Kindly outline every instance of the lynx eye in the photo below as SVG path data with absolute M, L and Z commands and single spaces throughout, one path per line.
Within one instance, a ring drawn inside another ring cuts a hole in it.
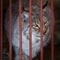
M 23 20 L 27 20 L 29 16 L 28 13 L 24 12 L 23 11 L 22 16 Z
M 47 19 L 44 15 L 43 17 L 44 25 L 45 23 L 46 25 Z
M 36 26 L 37 27 L 38 27 L 37 23 Z

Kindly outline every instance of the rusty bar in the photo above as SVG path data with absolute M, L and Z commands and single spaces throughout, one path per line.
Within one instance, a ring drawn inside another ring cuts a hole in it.
M 41 38 L 40 42 L 41 42 L 40 46 L 41 50 L 41 55 L 40 56 L 41 60 L 43 60 L 43 23 L 42 12 L 42 0 L 40 0 L 40 30 Z
M 2 46 L 3 34 L 3 27 L 2 29 L 3 25 L 3 9 L 2 11 L 3 7 L 3 0 L 0 0 L 0 8 L 1 6 L 0 11 L 0 60 L 2 60 Z
M 51 32 L 51 38 L 52 36 L 51 43 L 51 48 L 52 46 L 51 51 L 51 60 L 54 60 L 54 0 L 51 0 L 51 29 L 52 27 Z
M 29 23 L 30 27 L 29 32 L 30 36 L 29 45 L 30 54 L 29 52 L 30 55 L 29 60 L 32 60 L 32 0 L 29 0 Z
M 19 0 L 19 25 L 20 37 L 20 60 L 22 60 L 22 15 L 21 17 L 22 13 L 21 15 L 22 11 L 22 0 Z
M 8 59 L 12 60 L 12 0 L 9 0 L 9 48 L 10 58 Z

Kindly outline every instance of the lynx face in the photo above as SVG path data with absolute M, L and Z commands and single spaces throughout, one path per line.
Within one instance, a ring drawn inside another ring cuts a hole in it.
M 34 15 L 32 15 L 32 36 L 33 36 L 38 39 L 37 40 L 35 38 L 34 41 L 37 41 L 39 39 L 40 40 L 40 37 L 41 35 L 40 35 L 40 19 L 35 17 Z M 29 13 L 28 12 L 23 12 L 22 14 L 23 14 L 23 27 L 24 29 L 23 30 L 24 35 L 27 37 L 28 41 L 30 37 L 29 37 Z M 49 21 L 48 22 L 46 16 L 43 16 L 43 36 L 45 36 L 49 34 L 49 24 L 50 24 Z M 33 39 L 33 37 L 32 38 Z M 25 28 L 24 27 L 25 27 Z M 38 41 L 39 42 L 39 41 Z

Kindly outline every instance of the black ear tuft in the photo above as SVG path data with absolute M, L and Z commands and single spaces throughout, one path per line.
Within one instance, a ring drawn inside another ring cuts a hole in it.
M 46 4 L 43 5 L 43 9 L 48 5 L 48 1 L 47 0 Z

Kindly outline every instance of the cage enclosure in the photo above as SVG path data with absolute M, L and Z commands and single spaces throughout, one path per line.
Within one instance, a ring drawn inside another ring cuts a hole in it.
M 2 54 L 3 53 L 2 57 L 3 55 L 3 60 L 9 60 L 10 56 L 8 55 L 10 54 L 9 47 L 10 47 L 9 44 L 9 26 L 8 28 L 9 24 L 9 2 L 10 4 L 9 0 L 3 0 L 3 48 L 2 52 L 3 50 Z M 60 60 L 60 19 L 59 15 L 60 15 L 59 13 L 60 7 L 58 3 L 59 3 L 59 0 L 58 1 L 56 0 L 54 2 L 54 14 L 55 18 L 54 27 L 55 27 L 54 32 L 54 60 Z M 16 31 L 19 31 L 18 23 L 19 23 L 17 15 L 18 17 L 19 13 L 19 2 L 16 2 L 16 0 L 12 0 L 12 6 L 13 4 L 12 9 L 12 18 L 13 22 L 12 20 L 13 24 L 12 22 L 13 26 L 12 24 L 13 29 L 12 27 L 13 31 L 12 34 L 13 32 L 13 38 L 14 36 L 13 40 L 14 40 L 13 45 L 16 44 L 14 42 L 16 42 L 17 46 L 18 45 L 17 41 L 16 41 L 15 40 L 16 38 L 15 39 L 16 36 L 14 35 L 17 35 L 17 38 L 18 41 L 19 36 L 18 38 L 19 32 Z M 39 24 L 38 26 L 39 23 L 40 21 L 37 21 L 37 20 L 40 19 L 40 14 L 39 16 L 40 12 L 40 8 L 39 10 L 40 6 L 40 1 L 38 0 L 34 0 L 34 2 L 32 2 L 32 10 L 33 14 L 32 12 L 33 20 L 32 18 L 33 22 L 32 20 L 33 26 L 33 27 L 35 31 L 37 31 L 37 32 L 36 36 L 37 35 L 39 38 L 41 36 L 38 36 L 39 32 L 40 30 L 38 31 L 39 30 L 35 30 L 35 29 L 39 29 L 38 28 L 41 29 L 39 28 Z M 43 8 L 44 13 L 43 12 L 44 17 L 43 15 L 43 21 L 44 23 L 46 19 L 48 25 L 49 23 L 50 25 L 45 26 L 44 24 L 43 26 L 44 30 L 43 28 L 43 33 L 46 34 L 47 34 L 46 31 L 47 33 L 48 29 L 44 29 L 47 28 L 48 28 L 49 27 L 50 30 L 51 26 L 50 28 L 49 26 L 51 25 L 51 17 L 49 17 L 51 14 L 52 13 L 47 11 L 49 10 L 50 12 L 51 8 L 51 2 L 50 4 L 51 1 L 50 0 L 46 1 L 48 0 L 43 0 L 42 6 Z M 22 7 L 23 5 L 22 9 L 22 13 L 21 11 L 22 15 L 22 19 L 24 16 L 24 20 L 23 18 L 24 22 L 22 21 L 23 22 L 22 25 L 23 29 L 25 29 L 27 25 L 28 25 L 29 28 L 29 25 L 26 23 L 29 22 L 29 21 L 26 22 L 27 19 L 28 21 L 28 17 L 29 13 L 28 14 L 29 10 L 28 12 L 29 9 L 28 4 L 29 4 L 29 0 L 22 0 Z M 43 44 L 47 46 L 44 46 L 43 51 L 43 60 L 51 60 L 51 53 L 52 55 L 51 51 L 52 47 L 51 46 L 51 38 L 48 39 L 47 37 L 43 38 L 44 39 L 50 40 L 47 42 Z M 27 49 L 25 52 L 25 48 L 24 50 L 25 46 L 23 46 L 22 51 L 25 53 L 21 55 L 24 57 L 23 60 L 26 60 L 24 59 L 29 60 L 29 52 Z M 41 51 L 36 51 L 35 50 L 36 54 L 34 53 L 31 54 L 33 55 L 32 58 L 35 54 L 36 56 L 31 60 L 40 60 L 41 57 L 40 56 Z M 14 55 L 16 54 L 15 51 L 17 48 L 14 48 L 15 46 L 12 46 L 12 51 L 11 49 L 12 53 L 12 60 L 20 60 L 17 58 L 15 59 L 16 56 Z M 34 46 L 35 44 L 35 42 L 39 43 L 37 42 L 39 42 L 37 39 L 37 41 L 34 41 L 33 37 L 32 40 L 33 40 L 32 43 L 34 45 L 31 46 L 36 47 Z M 28 36 L 27 35 L 28 35 L 28 31 L 27 32 L 25 31 L 21 30 L 24 32 L 26 32 L 25 34 L 27 33 L 26 37 L 27 36 L 27 39 L 31 38 Z M 35 37 L 34 34 L 35 35 L 34 31 L 32 30 L 33 35 L 31 35 L 35 38 Z M 41 48 L 38 48 L 39 45 L 36 46 L 37 48 L 36 49 L 39 50 Z M 5 26 L 5 20 L 7 19 L 6 23 L 8 24 Z M 49 30 L 49 31 L 48 35 L 49 33 L 50 34 L 51 31 Z M 32 48 L 33 53 L 34 52 L 35 48 L 34 50 Z M 35 28 L 35 24 L 36 24 L 38 24 L 36 26 Z M 25 39 L 25 35 L 24 37 L 23 39 Z M 23 55 L 25 54 L 28 56 Z M 45 12 L 47 14 L 44 14 Z M 49 37 L 51 35 L 47 36 Z M 24 27 L 23 25 L 24 23 Z M 6 26 L 6 30 L 5 28 Z M 35 19 L 36 21 L 35 22 Z M 37 22 L 39 22 L 37 23 L 36 22 Z M 23 37 L 23 34 L 22 35 Z

